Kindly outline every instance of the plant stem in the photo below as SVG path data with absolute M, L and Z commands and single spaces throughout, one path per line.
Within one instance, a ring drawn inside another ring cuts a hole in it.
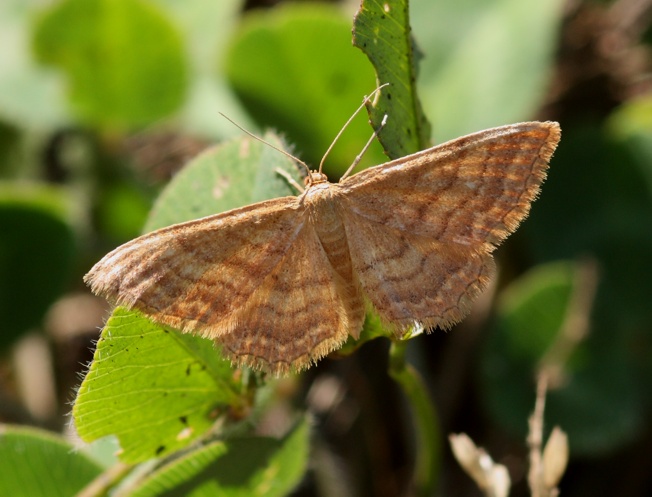
M 429 497 L 434 494 L 438 481 L 441 457 L 441 435 L 437 415 L 426 385 L 419 373 L 405 361 L 405 352 L 408 340 L 403 341 L 393 341 L 390 349 L 389 366 L 389 374 L 402 388 L 411 405 L 415 420 L 416 442 L 416 455 L 414 477 L 414 482 L 415 495 L 422 497 Z
M 108 495 L 110 489 L 114 486 L 128 474 L 134 466 L 132 465 L 119 462 L 110 467 L 98 476 L 76 495 L 76 497 L 100 497 Z

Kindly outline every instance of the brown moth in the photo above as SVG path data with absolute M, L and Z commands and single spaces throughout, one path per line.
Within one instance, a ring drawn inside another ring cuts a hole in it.
M 349 335 L 358 338 L 365 318 L 365 304 L 369 304 L 399 335 L 411 325 L 448 328 L 468 314 L 472 302 L 485 287 L 494 270 L 493 251 L 527 215 L 546 175 L 547 165 L 560 139 L 560 128 L 556 122 L 527 122 L 484 130 L 366 170 L 331 184 L 322 172 L 311 171 L 304 191 L 297 196 L 278 198 L 160 229 L 124 244 L 105 256 L 84 278 L 94 292 L 115 303 L 141 311 L 157 323 L 215 340 L 232 362 L 280 375 L 303 369 L 342 346 Z

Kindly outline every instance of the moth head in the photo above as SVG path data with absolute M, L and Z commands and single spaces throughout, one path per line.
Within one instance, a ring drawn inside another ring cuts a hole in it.
M 328 179 L 326 175 L 318 171 L 312 170 L 309 174 L 304 180 L 304 184 L 306 187 L 322 183 L 328 182 Z

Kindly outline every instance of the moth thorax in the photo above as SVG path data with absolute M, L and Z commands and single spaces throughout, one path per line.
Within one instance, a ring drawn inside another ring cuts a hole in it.
M 326 175 L 320 172 L 316 171 L 310 171 L 310 174 L 304 180 L 304 184 L 305 186 L 328 182 L 328 179 Z

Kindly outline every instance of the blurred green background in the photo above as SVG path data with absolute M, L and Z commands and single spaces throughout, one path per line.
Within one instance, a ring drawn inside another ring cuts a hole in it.
M 443 1 L 413 0 L 410 5 L 413 35 L 420 58 L 417 82 L 424 110 L 432 125 L 432 144 L 489 127 L 532 119 L 560 121 L 563 135 L 541 195 L 524 225 L 497 252 L 499 280 L 477 305 L 470 318 L 448 333 L 437 331 L 410 341 L 409 359 L 425 377 L 436 401 L 443 433 L 465 431 L 509 469 L 515 485 L 512 495 L 527 495 L 524 438 L 534 401 L 534 372 L 554 353 L 561 369 L 548 399 L 547 426 L 560 425 L 569 435 L 572 461 L 560 488 L 563 496 L 652 495 L 652 261 L 652 123 L 650 2 L 481 0 Z M 351 45 L 351 24 L 358 2 L 296 2 L 213 0 L 3 0 L 0 7 L 0 422 L 41 427 L 70 436 L 69 407 L 109 307 L 88 293 L 81 276 L 107 251 L 139 234 L 155 197 L 186 161 L 209 146 L 242 134 L 219 111 L 260 136 L 269 128 L 278 131 L 301 159 L 316 165 L 345 120 L 376 85 L 373 68 L 363 53 Z M 331 463 L 312 468 L 295 495 L 400 495 L 406 488 L 412 461 L 411 420 L 400 392 L 386 374 L 388 342 L 375 339 L 344 360 L 326 360 L 292 382 L 291 395 L 276 394 L 289 406 L 314 412 L 315 456 Z M 345 170 L 371 134 L 366 118 L 360 116 L 347 130 L 325 163 L 331 180 Z M 480 495 L 446 452 L 442 468 L 441 495 Z M 363 167 L 386 161 L 380 146 L 374 145 L 364 158 Z M 321 470 L 346 482 L 344 491 L 322 483 Z M 328 404 L 314 400 L 325 384 L 337 394 Z

